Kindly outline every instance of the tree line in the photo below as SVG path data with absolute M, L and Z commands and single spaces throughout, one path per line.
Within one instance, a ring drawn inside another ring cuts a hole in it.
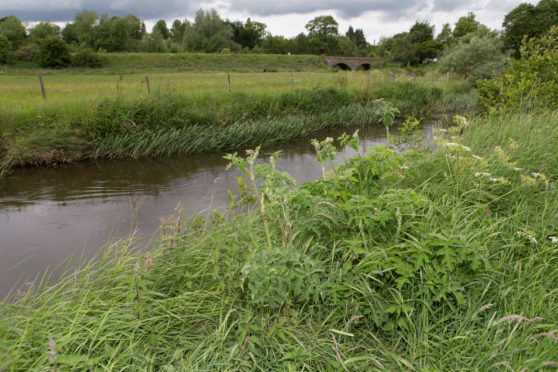
M 519 59 L 522 39 L 540 36 L 558 23 L 558 0 L 541 0 L 537 5 L 521 4 L 507 14 L 503 22 L 503 32 L 492 31 L 477 21 L 475 15 L 471 13 L 458 19 L 453 28 L 447 22 L 435 38 L 435 28 L 427 21 L 418 21 L 406 32 L 382 38 L 377 45 L 372 45 L 366 40 L 363 30 L 349 27 L 345 34 L 340 33 L 338 22 L 330 15 L 317 16 L 306 24 L 306 31 L 290 38 L 271 34 L 264 23 L 248 19 L 244 22 L 224 19 L 214 10 L 199 10 L 193 20 L 174 20 L 169 28 L 165 20 L 158 20 L 149 33 L 144 22 L 134 15 L 108 17 L 107 13 L 99 16 L 96 12 L 85 10 L 76 14 L 73 20 L 62 28 L 50 22 L 41 22 L 28 29 L 16 16 L 8 16 L 0 19 L 0 63 L 22 62 L 36 62 L 45 67 L 63 66 L 68 64 L 92 66 L 102 63 L 96 52 L 175 52 L 301 54 L 319 54 L 349 56 L 380 56 L 391 62 L 414 66 L 440 58 L 448 65 L 457 64 L 465 49 L 467 57 L 476 48 L 485 52 L 495 53 L 495 61 L 509 53 Z M 458 71 L 459 67 L 447 67 Z M 69 52 L 74 52 L 73 61 Z M 448 58 L 453 52 L 454 58 Z

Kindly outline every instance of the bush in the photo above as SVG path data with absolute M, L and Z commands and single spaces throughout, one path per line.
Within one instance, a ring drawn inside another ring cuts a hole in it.
M 490 78 L 497 75 L 503 71 L 506 65 L 508 58 L 502 53 L 503 45 L 501 39 L 484 28 L 474 33 L 469 34 L 461 38 L 458 43 L 445 50 L 444 54 L 439 63 L 440 69 L 443 72 L 452 71 L 468 79 L 473 83 L 480 79 Z
M 556 73 L 558 69 L 558 27 L 554 26 L 544 37 L 539 39 L 535 38 L 525 41 L 521 49 L 521 58 L 512 62 L 510 66 L 502 76 L 492 79 L 479 82 L 479 89 L 478 96 L 480 105 L 486 110 L 497 108 L 518 108 L 526 109 L 540 108 L 554 110 L 558 109 L 558 77 Z
M 72 66 L 79 67 L 83 67 L 98 68 L 102 67 L 105 62 L 105 58 L 97 53 L 96 53 L 89 49 L 82 49 L 72 56 Z
M 17 60 L 24 62 L 36 62 L 38 57 L 39 51 L 39 47 L 35 44 L 26 44 L 18 49 L 15 53 L 15 56 Z
M 38 58 L 39 65 L 42 67 L 52 68 L 65 67 L 69 65 L 71 61 L 71 58 L 69 53 L 67 44 L 59 38 L 51 37 L 47 38 L 41 43 Z

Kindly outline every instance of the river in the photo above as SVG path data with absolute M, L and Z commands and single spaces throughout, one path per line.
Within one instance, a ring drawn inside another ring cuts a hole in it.
M 55 268 L 72 256 L 74 262 L 93 257 L 109 242 L 128 236 L 133 229 L 144 247 L 156 234 L 161 218 L 171 215 L 178 204 L 182 203 L 189 213 L 209 207 L 215 208 L 227 204 L 227 190 L 235 190 L 237 171 L 225 171 L 227 162 L 222 153 L 198 155 L 177 159 L 109 161 L 93 161 L 55 168 L 31 168 L 18 170 L 14 176 L 0 180 L 0 299 L 5 297 L 14 286 L 20 286 L 47 271 L 56 272 Z M 262 148 L 261 158 L 265 158 L 275 151 L 282 150 L 277 163 L 277 168 L 290 174 L 300 183 L 316 180 L 321 176 L 321 169 L 315 158 L 313 146 L 309 142 L 309 137 L 290 144 L 285 144 L 270 148 Z M 386 143 L 385 129 L 379 125 L 371 128 L 360 129 L 361 153 L 365 152 L 367 148 Z M 352 149 L 346 148 L 338 152 L 338 162 L 356 154 Z M 435 122 L 429 121 L 422 127 L 426 138 L 430 138 Z M 329 131 L 313 136 L 320 139 L 339 136 L 342 132 Z

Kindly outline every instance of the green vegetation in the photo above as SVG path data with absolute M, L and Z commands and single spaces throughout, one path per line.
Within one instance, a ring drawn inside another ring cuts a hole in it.
M 526 110 L 539 109 L 537 110 L 558 109 L 558 77 L 556 73 L 558 69 L 558 25 L 540 38 L 533 38 L 525 41 L 521 48 L 521 59 L 512 61 L 510 67 L 501 75 L 493 79 L 479 82 L 479 102 L 486 111 L 506 109 L 511 110 L 521 109 Z
M 369 74 L 301 74 L 294 77 L 294 86 L 305 86 L 309 88 L 290 89 L 291 74 L 251 74 L 234 75 L 232 93 L 227 93 L 226 76 L 221 74 L 164 74 L 151 76 L 152 95 L 145 94 L 145 80 L 134 81 L 138 76 L 127 77 L 123 82 L 113 76 L 76 76 L 61 74 L 46 76 L 47 101 L 43 102 L 35 76 L 29 80 L 29 88 L 35 98 L 29 99 L 26 82 L 16 75 L 13 85 L 7 83 L 8 93 L 2 104 L 4 109 L 0 115 L 1 148 L 0 155 L 0 170 L 4 175 L 19 166 L 66 163 L 82 159 L 173 156 L 213 151 L 233 150 L 262 143 L 279 143 L 323 129 L 355 125 L 371 125 L 378 122 L 379 116 L 375 111 L 376 99 L 383 98 L 391 102 L 403 114 L 414 114 L 420 116 L 443 110 L 439 103 L 443 95 L 447 101 L 466 92 L 473 93 L 464 82 L 446 83 L 432 83 L 430 75 L 413 82 L 410 76 L 401 75 L 395 83 L 381 72 Z M 105 78 L 112 83 L 99 84 Z M 59 86 L 55 91 L 48 87 Z M 105 98 L 110 94 L 116 98 Z
M 254 164 L 259 150 L 251 151 L 246 159 L 231 154 L 227 159 L 245 175 L 238 179 L 239 189 L 225 214 L 210 211 L 186 218 L 181 210 L 161 226 L 160 241 L 147 253 L 133 253 L 133 239 L 121 241 L 107 249 L 101 258 L 48 287 L 39 285 L 21 291 L 2 305 L 0 324 L 0 367 L 4 370 L 117 370 L 131 365 L 139 369 L 170 370 L 435 370 L 546 369 L 556 365 L 557 290 L 558 230 L 557 156 L 558 114 L 552 113 L 541 115 L 516 115 L 468 121 L 458 116 L 457 126 L 439 134 L 437 151 L 412 150 L 399 154 L 383 146 L 358 155 L 317 181 L 296 187 L 290 176 L 274 169 L 275 156 L 266 164 Z M 315 141 L 319 162 L 334 162 L 334 140 Z M 340 142 L 358 149 L 358 135 L 340 137 Z

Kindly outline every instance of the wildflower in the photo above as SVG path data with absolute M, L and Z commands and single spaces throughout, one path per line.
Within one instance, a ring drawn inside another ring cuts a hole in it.
M 536 181 L 535 179 L 525 175 L 521 174 L 521 181 L 523 185 L 528 186 L 532 186 L 536 185 Z
M 531 231 L 525 230 L 528 232 L 521 231 L 517 231 L 515 234 L 515 236 L 525 238 L 532 242 L 532 243 L 537 244 L 537 239 L 536 241 L 535 233 Z
M 558 237 L 554 236 L 549 236 L 549 238 L 551 241 L 551 243 L 556 244 L 558 243 Z
M 403 165 L 399 168 L 406 170 L 410 169 L 409 168 L 408 166 Z
M 483 158 L 477 155 L 473 155 L 475 154 L 471 155 L 473 158 L 478 160 L 482 160 Z
M 325 139 L 325 143 L 333 143 L 333 139 L 332 137 L 328 137 Z
M 520 147 L 519 146 L 516 141 L 512 138 L 510 136 L 509 141 L 510 146 L 512 149 L 516 149 Z
M 468 152 L 472 151 L 471 150 L 471 148 L 460 144 L 455 142 L 449 142 L 442 145 L 445 147 L 459 147 L 464 150 Z
M 455 115 L 453 118 L 455 124 L 460 127 L 465 127 L 469 125 L 468 120 L 463 116 L 459 115 Z
M 473 175 L 477 178 L 482 177 L 490 177 L 491 175 L 490 173 L 482 172 L 477 172 Z
M 519 172 L 525 170 L 523 168 L 515 167 L 513 169 L 514 171 L 518 171 Z
M 247 155 L 251 155 L 255 154 L 255 151 L 252 149 L 247 149 L 246 152 Z

